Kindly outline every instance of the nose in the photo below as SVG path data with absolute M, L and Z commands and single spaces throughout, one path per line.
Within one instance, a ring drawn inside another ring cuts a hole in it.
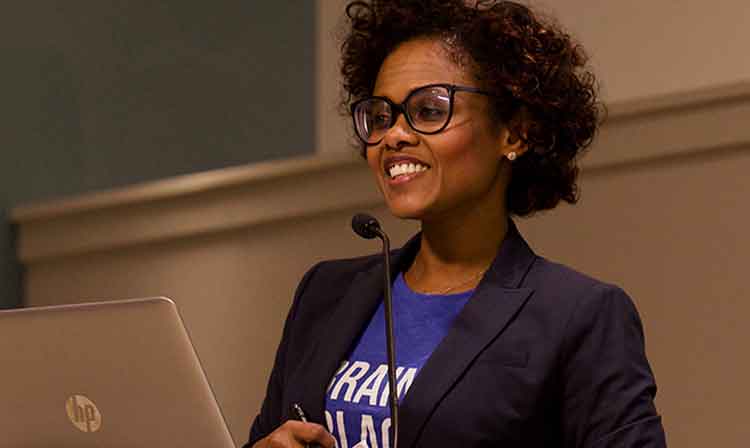
M 412 146 L 418 144 L 418 134 L 410 126 L 406 119 L 405 115 L 402 112 L 398 117 L 395 123 L 387 130 L 383 140 L 387 148 L 394 149 L 400 149 L 406 146 Z

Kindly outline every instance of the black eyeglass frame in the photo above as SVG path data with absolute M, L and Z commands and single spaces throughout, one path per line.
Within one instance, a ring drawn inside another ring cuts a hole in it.
M 376 99 L 385 101 L 391 109 L 392 113 L 391 119 L 386 130 L 393 127 L 401 114 L 405 116 L 407 122 L 412 130 L 424 135 L 433 135 L 442 132 L 448 125 L 452 118 L 455 92 L 460 91 L 475 93 L 497 98 L 499 95 L 476 87 L 462 86 L 444 83 L 436 83 L 418 87 L 409 92 L 403 102 L 399 103 L 393 102 L 390 98 L 383 96 L 372 96 L 361 99 L 351 104 L 350 108 L 355 132 L 358 138 L 367 146 L 373 146 L 381 143 L 384 137 L 376 142 L 371 143 L 361 137 L 358 127 L 355 112 L 356 108 L 362 103 Z M 407 112 L 406 105 L 411 97 L 422 90 L 436 87 L 447 88 L 449 95 L 449 105 L 448 116 L 444 124 L 437 130 L 428 132 L 417 130 Z

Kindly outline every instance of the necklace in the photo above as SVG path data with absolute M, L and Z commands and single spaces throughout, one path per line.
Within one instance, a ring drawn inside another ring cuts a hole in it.
M 443 288 L 435 290 L 426 291 L 422 291 L 421 294 L 436 295 L 443 295 L 460 287 L 470 283 L 483 275 L 489 268 L 485 268 L 456 284 Z M 419 277 L 421 277 L 421 271 L 420 275 L 412 274 L 416 277 L 414 281 L 419 281 Z

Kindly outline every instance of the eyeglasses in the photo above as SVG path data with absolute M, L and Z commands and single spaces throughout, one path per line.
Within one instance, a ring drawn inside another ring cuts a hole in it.
M 370 146 L 380 143 L 388 130 L 395 124 L 398 119 L 399 115 L 403 113 L 409 126 L 415 131 L 427 135 L 439 133 L 447 127 L 453 114 L 453 107 L 455 92 L 462 91 L 491 96 L 497 95 L 477 88 L 445 84 L 431 84 L 416 89 L 410 92 L 404 101 L 400 104 L 396 104 L 387 97 L 377 96 L 370 97 L 359 100 L 351 105 L 351 111 L 355 129 L 357 135 L 364 144 Z

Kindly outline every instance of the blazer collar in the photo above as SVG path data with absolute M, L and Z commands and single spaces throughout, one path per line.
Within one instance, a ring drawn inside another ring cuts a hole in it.
M 519 288 L 536 256 L 522 238 L 513 222 L 509 220 L 508 231 L 495 259 L 476 289 L 475 293 L 457 317 L 448 333 L 419 372 L 400 407 L 399 446 L 410 447 L 416 442 L 429 416 L 445 394 L 487 345 L 505 328 L 532 293 L 531 289 Z M 299 382 L 305 388 L 294 393 L 308 411 L 312 421 L 324 422 L 325 391 L 332 377 L 382 300 L 384 267 L 381 262 L 373 267 L 356 275 L 346 293 L 332 312 L 328 328 L 336 335 L 318 343 L 303 362 L 300 370 L 306 373 L 306 380 Z M 421 234 L 417 234 L 400 249 L 392 252 L 392 278 L 410 265 L 419 249 Z M 397 353 L 399 341 L 395 341 Z

